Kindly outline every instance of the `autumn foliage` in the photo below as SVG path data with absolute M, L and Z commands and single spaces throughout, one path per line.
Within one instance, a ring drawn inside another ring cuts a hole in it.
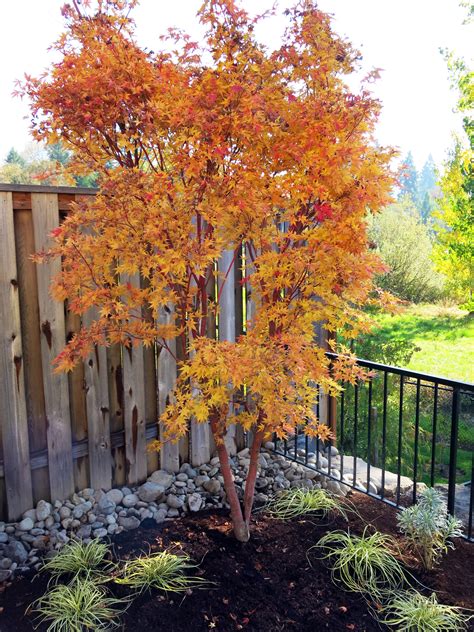
M 330 20 L 311 0 L 302 0 L 286 14 L 288 26 L 280 48 L 270 52 L 253 37 L 255 24 L 266 17 L 252 18 L 233 0 L 205 0 L 198 16 L 208 32 L 203 43 L 195 43 L 179 32 L 169 31 L 161 53 L 139 48 L 135 40 L 133 20 L 128 16 L 134 0 L 99 0 L 63 7 L 67 29 L 56 45 L 62 57 L 41 79 L 28 78 L 24 90 L 32 102 L 33 134 L 39 139 L 63 143 L 76 156 L 72 169 L 100 173 L 100 192 L 89 206 L 78 204 L 54 235 L 54 245 L 42 258 L 62 257 L 63 268 L 52 289 L 57 300 L 67 299 L 69 308 L 80 315 L 95 307 L 95 320 L 71 340 L 57 359 L 57 369 L 69 370 L 98 344 L 155 345 L 170 353 L 169 340 L 178 339 L 179 376 L 174 398 L 161 417 L 167 430 L 161 441 L 176 441 L 188 431 L 190 422 L 211 423 L 236 534 L 241 541 L 248 538 L 259 447 L 267 436 L 285 437 L 297 424 L 308 434 L 327 438 L 328 430 L 315 415 L 318 384 L 331 394 L 338 390 L 337 378 L 355 379 L 358 370 L 351 361 L 338 361 L 332 378 L 324 349 L 314 344 L 313 323 L 323 321 L 327 330 L 351 338 L 368 327 L 361 307 L 373 299 L 372 277 L 382 266 L 367 244 L 365 217 L 386 203 L 393 180 L 388 165 L 392 151 L 374 145 L 372 135 L 380 106 L 367 89 L 373 75 L 366 77 L 358 94 L 352 93 L 343 79 L 357 68 L 359 53 L 332 31 Z M 209 324 L 219 313 L 220 296 L 208 289 L 218 273 L 220 288 L 239 261 L 243 243 L 245 253 L 243 275 L 255 306 L 244 334 L 235 341 L 220 341 L 209 335 Z M 238 423 L 253 433 L 250 468 L 242 507 L 234 487 L 224 438 L 230 425 Z M 228 269 L 216 273 L 215 262 L 228 250 L 235 254 Z

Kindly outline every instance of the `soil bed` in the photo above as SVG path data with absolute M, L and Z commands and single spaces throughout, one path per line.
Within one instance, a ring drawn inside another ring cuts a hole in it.
M 255 518 L 251 541 L 243 546 L 231 537 L 229 516 L 224 512 L 194 516 L 160 525 L 151 520 L 144 521 L 139 529 L 116 536 L 112 539 L 114 554 L 118 560 L 169 547 L 180 548 L 202 564 L 199 573 L 216 584 L 212 588 L 194 591 L 185 597 L 165 596 L 155 591 L 136 597 L 122 619 L 125 631 L 145 630 L 149 631 L 184 632 L 251 630 L 262 632 L 293 631 L 372 631 L 381 629 L 372 617 L 365 601 L 357 595 L 345 592 L 331 582 L 330 573 L 314 555 L 310 556 L 312 567 L 306 556 L 307 549 L 329 530 L 346 528 L 346 523 L 340 517 L 331 522 L 319 520 L 315 517 L 284 523 L 270 519 L 260 512 Z M 438 593 L 440 601 L 474 609 L 474 545 L 458 540 L 456 550 L 450 552 L 439 567 L 431 573 L 415 573 L 424 585 Z M 25 612 L 29 604 L 46 591 L 47 577 L 33 575 L 16 580 L 6 588 L 0 598 L 0 632 L 32 632 L 34 619 Z M 395 509 L 360 494 L 352 494 L 352 499 L 364 520 L 351 515 L 350 530 L 360 534 L 367 522 L 384 532 L 396 534 Z M 129 594 L 124 587 L 114 586 L 115 595 Z

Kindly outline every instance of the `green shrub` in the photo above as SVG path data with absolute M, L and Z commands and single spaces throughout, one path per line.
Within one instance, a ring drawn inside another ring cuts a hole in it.
M 382 260 L 388 267 L 388 271 L 377 277 L 377 282 L 382 288 L 391 292 L 400 298 L 414 303 L 435 301 L 443 297 L 445 280 L 443 275 L 436 271 L 432 258 L 433 250 L 433 241 L 429 229 L 422 221 L 415 207 L 409 200 L 405 199 L 383 209 L 381 213 L 369 218 L 369 237 L 373 242 Z
M 447 504 L 439 491 L 433 488 L 428 488 L 420 494 L 418 502 L 414 505 L 403 510 L 398 516 L 398 524 L 401 531 L 407 538 L 415 553 L 418 554 L 425 568 L 431 570 L 438 561 L 442 554 L 447 552 L 449 548 L 454 548 L 454 544 L 449 539 L 461 536 L 462 534 L 460 521 L 447 513 Z

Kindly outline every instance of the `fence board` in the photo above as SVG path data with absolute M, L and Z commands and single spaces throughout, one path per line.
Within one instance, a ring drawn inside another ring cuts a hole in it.
M 44 399 L 40 336 L 38 294 L 36 266 L 30 258 L 35 251 L 33 223 L 31 210 L 15 210 L 15 198 L 14 201 L 14 221 L 16 254 L 20 304 L 20 312 L 23 352 L 23 362 L 25 381 L 25 394 L 28 425 L 29 447 L 31 453 L 47 449 L 45 403 Z M 46 499 L 50 497 L 50 488 L 48 470 L 47 466 L 40 469 L 32 470 L 33 498 L 35 502 L 41 499 Z M 31 199 L 28 206 L 31 207 Z
M 84 367 L 84 363 L 79 363 L 68 374 L 69 398 L 70 405 L 71 427 L 73 445 L 78 442 L 87 441 L 87 419 L 85 389 Z M 75 489 L 79 490 L 89 486 L 89 458 L 87 454 L 73 459 L 73 470 Z M 79 331 L 81 324 L 81 320 L 80 316 L 71 312 L 66 309 L 66 336 L 68 341 L 74 333 Z
M 220 309 L 219 314 L 219 341 L 226 341 L 235 342 L 236 337 L 235 322 L 235 279 L 233 267 L 235 261 L 234 250 L 228 250 L 223 252 L 218 264 L 219 275 L 218 280 L 218 287 L 220 298 L 219 305 Z M 225 441 L 227 448 L 231 454 L 235 454 L 237 450 L 236 443 L 236 425 L 229 426 L 226 434 Z
M 190 422 L 189 437 L 189 457 L 192 465 L 198 466 L 209 461 L 210 455 L 210 445 L 211 435 L 209 423 L 198 423 L 193 417 Z M 193 396 L 197 395 L 197 389 L 192 386 Z M 192 285 L 195 285 L 195 281 L 191 280 Z
M 153 423 L 158 424 L 157 366 L 156 349 L 154 344 L 143 349 L 145 380 L 145 422 L 147 426 Z M 147 450 L 146 458 L 147 464 L 147 473 L 150 474 L 158 469 L 159 463 L 159 456 L 157 451 Z M 152 323 L 153 318 L 152 313 L 150 309 L 144 309 L 144 317 Z M 142 286 L 148 284 L 147 279 L 142 279 Z
M 241 245 L 238 257 L 234 267 L 234 284 L 235 306 L 235 327 L 236 339 L 243 334 L 243 327 L 244 309 L 243 305 L 244 301 L 244 295 L 242 283 L 243 275 L 243 246 Z M 245 434 L 241 425 L 237 425 L 236 428 L 235 438 L 237 450 L 242 450 L 245 446 Z M 241 394 L 243 397 L 243 392 Z
M 125 450 L 127 483 L 132 484 L 143 481 L 147 475 L 146 441 L 145 432 L 146 398 L 145 393 L 145 362 L 143 345 L 124 347 L 122 356 L 123 366 L 124 408 Z M 135 274 L 126 278 L 136 288 L 140 283 L 139 275 Z
M 39 309 L 41 328 L 41 346 L 43 369 L 43 381 L 46 409 L 50 488 L 52 499 L 65 499 L 74 491 L 71 425 L 69 405 L 69 392 L 67 375 L 63 373 L 52 373 L 51 362 L 63 348 L 66 343 L 64 306 L 51 299 L 49 292 L 51 281 L 60 271 L 60 260 L 44 265 L 37 266 L 37 276 L 39 296 Z M 38 251 L 47 246 L 49 234 L 59 223 L 58 195 L 54 194 L 32 193 L 32 210 L 35 239 L 35 246 Z
M 0 193 L 0 243 L 1 251 L 0 280 L 0 313 L 1 317 L 0 344 L 0 361 L 2 379 L 0 381 L 0 423 L 2 428 L 3 454 L 9 519 L 18 519 L 22 512 L 32 506 L 32 485 L 29 461 L 29 448 L 24 379 L 24 361 L 22 355 L 22 344 L 14 230 L 12 193 Z
M 110 489 L 112 482 L 111 446 L 110 437 L 110 408 L 108 390 L 107 359 L 106 349 L 102 346 L 96 346 L 84 363 L 85 388 L 87 413 L 87 427 L 89 451 L 90 485 L 95 489 Z M 84 326 L 89 326 L 97 317 L 97 310 L 92 308 L 83 316 Z
M 158 357 L 158 397 L 159 413 L 161 416 L 171 399 L 171 395 L 176 383 L 177 373 L 176 352 L 176 340 L 169 340 L 168 344 L 170 352 L 164 349 L 161 350 Z M 160 464 L 162 468 L 172 472 L 178 472 L 180 466 L 179 443 L 173 443 L 167 442 L 162 447 L 160 453 Z M 170 305 L 160 311 L 160 323 L 164 325 L 173 323 L 174 317 L 174 310 L 172 305 Z M 162 437 L 164 430 L 163 425 L 160 423 L 160 434 Z
M 145 410 L 144 363 L 143 346 L 124 348 L 123 357 L 124 385 L 124 421 L 125 437 L 126 481 L 130 484 L 138 483 L 146 478 L 147 472 L 145 426 Z
M 110 427 L 111 433 L 124 431 L 123 402 L 123 384 L 122 359 L 122 350 L 120 345 L 113 345 L 106 350 L 107 358 L 108 390 L 109 394 L 110 422 Z M 126 477 L 125 450 L 123 446 L 112 449 L 113 484 L 118 486 L 125 485 Z

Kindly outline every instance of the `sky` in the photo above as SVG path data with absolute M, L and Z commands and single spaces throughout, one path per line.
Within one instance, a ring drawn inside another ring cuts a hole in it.
M 446 48 L 472 62 L 474 51 L 474 25 L 462 25 L 467 10 L 460 8 L 457 0 L 319 0 L 319 8 L 333 15 L 335 31 L 346 37 L 363 53 L 363 70 L 382 68 L 381 78 L 373 88 L 376 96 L 382 101 L 383 109 L 377 131 L 377 139 L 381 144 L 398 147 L 402 155 L 412 150 L 416 165 L 420 170 L 430 152 L 438 164 L 444 160 L 452 143 L 452 133 L 461 131 L 461 116 L 454 112 L 457 98 L 450 86 L 447 68 L 439 49 Z M 39 75 L 51 62 L 53 55 L 47 48 L 61 33 L 63 25 L 60 9 L 65 0 L 18 0 L 2 3 L 2 35 L 0 42 L 0 163 L 12 146 L 21 151 L 30 142 L 27 103 L 12 97 L 15 81 L 22 78 L 24 74 Z M 203 0 L 142 0 L 134 14 L 137 25 L 137 36 L 140 44 L 156 50 L 159 46 L 159 36 L 170 26 L 180 27 L 197 39 L 203 34 L 194 16 Z M 277 14 L 260 25 L 258 35 L 270 47 L 278 47 L 285 23 L 282 10 L 293 4 L 293 0 L 279 0 Z M 259 13 L 272 6 L 274 0 L 240 0 L 251 14 Z

